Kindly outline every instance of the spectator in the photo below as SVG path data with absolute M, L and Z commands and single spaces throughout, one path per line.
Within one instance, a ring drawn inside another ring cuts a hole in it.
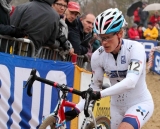
M 142 5 L 142 8 L 139 9 L 140 23 L 141 24 L 145 27 L 147 27 L 147 22 L 149 14 L 149 12 L 147 11 L 143 11 L 143 10 L 147 5 L 148 4 L 144 2 Z
M 57 13 L 51 6 L 53 4 L 54 0 L 34 0 L 18 6 L 17 6 L 11 16 L 11 23 L 17 27 L 20 27 L 26 30 L 28 34 L 28 38 L 33 41 L 33 42 L 35 45 L 36 53 L 41 46 L 46 45 L 47 45 L 53 48 L 58 48 L 60 44 L 56 44 L 55 41 L 56 38 L 58 33 L 59 27 L 59 16 Z
M 1 0 L 0 3 L 0 34 L 5 35 L 9 35 L 13 37 L 14 37 L 18 38 L 23 37 L 27 34 L 24 32 L 25 31 L 19 28 L 15 28 L 14 26 L 10 26 L 10 19 L 9 15 L 12 9 L 12 8 L 9 3 L 12 1 L 10 0 Z
M 78 3 L 76 2 L 71 1 L 68 3 L 68 7 L 65 13 L 65 20 L 67 25 L 72 25 L 70 26 L 74 25 L 73 21 L 78 17 L 79 14 L 80 16 L 80 7 Z
M 158 11 L 155 11 L 153 15 L 152 14 L 149 21 L 152 23 L 153 27 L 156 23 L 160 23 L 160 17 L 158 13 Z
M 89 42 L 93 35 L 92 32 L 93 27 L 93 23 L 95 19 L 95 16 L 93 14 L 87 13 L 89 14 L 86 14 L 82 16 L 81 17 L 76 19 L 73 24 L 68 24 L 69 32 L 68 38 L 70 42 L 71 42 L 74 49 L 74 52 L 79 55 L 85 55 L 88 51 L 89 46 Z
M 140 7 L 138 7 L 134 12 L 134 24 L 135 22 L 138 26 L 140 22 L 140 20 L 139 11 Z
M 160 27 L 159 23 L 155 23 L 155 27 L 157 28 L 158 32 L 158 36 L 157 40 L 160 41 Z
M 95 33 L 93 33 L 93 36 L 89 42 L 89 46 L 88 51 L 86 55 L 87 57 L 89 62 L 90 62 L 92 54 L 94 53 L 94 51 L 98 49 L 101 45 L 101 40 L 97 34 Z
M 59 28 L 59 32 L 57 37 L 56 40 L 58 42 L 62 45 L 61 46 L 59 49 L 62 51 L 60 52 L 63 58 L 64 55 L 68 53 L 68 49 L 71 55 L 72 54 L 74 53 L 74 49 L 72 47 L 71 43 L 67 40 L 68 38 L 68 28 L 66 23 L 65 22 L 64 18 L 64 14 L 67 8 L 69 0 L 55 0 L 53 4 L 52 5 L 52 6 L 57 12 L 60 16 Z M 63 49 L 60 48 L 62 47 Z
M 128 39 L 130 37 L 128 36 L 129 27 L 127 26 L 124 29 L 125 29 L 123 38 L 124 37 L 124 39 Z M 128 25 L 128 24 L 127 24 Z
M 142 25 L 139 25 L 137 29 L 139 34 L 139 38 L 142 39 L 144 39 L 143 34 L 144 32 L 142 28 Z
M 128 34 L 129 38 L 133 40 L 138 39 L 140 39 L 139 34 L 137 28 L 137 24 L 134 23 L 130 29 L 129 28 Z
M 62 19 L 64 16 L 64 14 L 68 6 L 68 4 L 69 0 L 54 0 L 54 1 L 52 5 L 52 6 L 57 12 L 61 17 Z
M 92 53 L 96 50 L 101 46 L 101 40 L 97 34 L 95 33 L 94 32 L 92 39 L 91 38 L 90 43 L 92 47 Z
M 17 28 L 13 26 L 10 25 L 10 17 L 9 15 L 12 8 L 11 7 L 9 3 L 12 1 L 10 0 L 0 0 L 0 34 L 5 35 L 7 35 L 18 38 L 23 37 L 26 35 L 27 35 L 24 30 L 20 29 L 22 28 Z M 6 47 L 5 43 L 6 43 L 3 39 L 3 43 L 1 40 L 0 50 L 1 52 L 5 52 L 5 45 Z
M 158 37 L 158 29 L 157 31 L 156 27 L 153 26 L 152 23 L 149 22 L 148 24 L 148 28 L 144 31 L 144 34 L 143 34 L 146 40 L 156 40 Z

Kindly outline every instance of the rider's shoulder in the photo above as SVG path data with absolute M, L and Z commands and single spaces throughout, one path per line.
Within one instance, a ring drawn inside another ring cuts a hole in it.
M 92 59 L 97 59 L 101 58 L 104 54 L 105 52 L 103 46 L 100 46 L 92 55 Z
M 100 55 L 105 52 L 104 49 L 104 48 L 105 47 L 101 46 L 94 52 L 98 55 Z
M 141 43 L 137 41 L 127 39 L 123 39 L 124 44 L 126 47 L 132 49 L 130 48 L 143 49 L 144 48 L 142 44 L 143 43 Z

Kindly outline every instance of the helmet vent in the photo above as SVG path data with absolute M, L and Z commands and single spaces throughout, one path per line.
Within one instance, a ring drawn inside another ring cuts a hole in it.
M 110 21 L 114 18 L 112 17 L 110 18 L 105 22 Z
M 121 21 L 120 20 L 119 22 L 115 24 L 110 28 L 113 29 L 117 27 L 121 24 Z
M 102 17 L 104 13 L 101 13 L 101 15 Z
M 115 12 L 112 14 L 115 15 L 117 13 Z
M 102 26 L 102 22 L 104 18 L 103 16 L 100 20 L 100 29 Z
M 111 12 L 108 12 L 105 16 L 109 15 Z
M 111 22 L 113 18 L 114 17 L 112 17 L 108 19 L 105 24 L 103 29 L 106 30 L 104 29 L 108 29 L 107 28 Z
M 96 20 L 96 24 L 95 24 L 97 31 L 98 29 L 98 17 Z
M 121 15 L 116 19 L 119 20 L 122 16 Z

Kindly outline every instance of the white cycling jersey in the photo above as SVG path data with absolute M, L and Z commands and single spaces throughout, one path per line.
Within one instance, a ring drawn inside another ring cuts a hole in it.
M 144 48 L 142 44 L 136 41 L 128 40 L 123 38 L 121 48 L 116 58 L 113 57 L 115 56 L 111 53 L 106 53 L 104 50 L 103 46 L 96 50 L 93 54 L 91 60 L 91 65 L 93 72 L 93 78 L 91 83 L 91 87 L 92 87 L 94 91 L 100 91 L 101 97 L 110 96 L 111 96 L 110 114 L 111 116 L 111 129 L 118 129 L 119 124 L 122 122 L 126 122 L 131 124 L 134 128 L 135 129 L 140 129 L 149 119 L 152 116 L 154 108 L 152 97 L 147 87 L 145 79 L 146 75 L 146 56 Z M 111 87 L 101 91 L 101 87 L 103 84 L 103 78 L 105 72 L 108 76 L 111 83 Z M 85 100 L 81 100 L 76 106 L 76 107 L 80 112 L 83 110 L 84 106 Z
M 105 72 L 107 74 L 109 78 L 111 83 L 111 87 L 102 91 L 101 92 L 101 97 L 109 96 L 113 96 L 111 98 L 111 103 L 115 105 L 124 105 L 122 106 L 128 105 L 137 104 L 136 103 L 147 100 L 152 99 L 152 98 L 149 91 L 148 91 L 145 79 L 146 75 L 146 56 L 144 48 L 142 44 L 136 41 L 129 40 L 123 39 L 121 47 L 121 49 L 118 54 L 117 59 L 115 59 L 112 53 L 106 53 L 103 48 L 103 46 L 98 49 L 93 53 L 91 61 L 91 65 L 93 72 L 93 80 L 91 84 L 91 87 L 95 90 L 100 90 L 103 82 L 103 77 Z

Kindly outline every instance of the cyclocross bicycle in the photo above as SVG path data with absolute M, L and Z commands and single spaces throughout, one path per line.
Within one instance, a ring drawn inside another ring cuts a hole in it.
M 42 118 L 44 119 L 42 123 L 39 128 L 40 129 L 45 129 L 49 127 L 51 128 L 49 129 L 66 129 L 66 123 L 64 111 L 64 107 L 69 107 L 73 108 L 75 107 L 75 103 L 67 101 L 67 94 L 68 92 L 79 95 L 80 97 L 82 94 L 82 92 L 69 87 L 68 86 L 63 84 L 59 84 L 55 82 L 39 77 L 36 75 L 36 71 L 37 70 L 33 69 L 30 74 L 30 76 L 26 83 L 25 87 L 27 87 L 27 94 L 30 96 L 32 96 L 31 89 L 32 91 L 32 84 L 33 84 L 35 80 L 45 83 L 58 89 L 59 92 L 62 91 L 62 95 L 60 96 L 56 106 L 54 110 L 51 114 L 46 117 Z M 92 113 L 94 105 L 94 102 L 89 105 L 90 101 L 90 92 L 92 92 L 92 90 L 93 89 L 89 88 L 87 93 L 86 94 L 85 100 L 84 113 L 86 117 L 81 127 L 81 129 L 91 129 L 93 128 L 98 129 L 97 126 L 98 123 L 98 127 L 105 127 L 106 129 L 110 129 L 109 125 L 108 118 L 104 117 L 100 117 L 95 119 L 93 113 Z

